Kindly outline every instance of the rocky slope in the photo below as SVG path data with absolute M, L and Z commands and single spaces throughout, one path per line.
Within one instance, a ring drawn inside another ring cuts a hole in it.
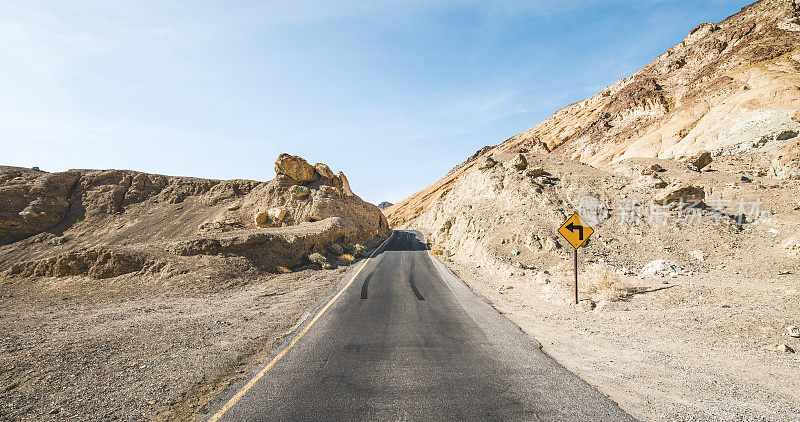
M 212 180 L 157 175 L 124 170 L 73 170 L 57 173 L 14 167 L 0 167 L 0 319 L 0 420 L 182 420 L 199 419 L 206 403 L 264 359 L 338 283 L 351 263 L 391 232 L 379 209 L 351 193 L 344 174 L 335 174 L 324 164 L 311 165 L 301 158 L 284 154 L 275 163 L 276 178 L 265 182 L 242 180 Z
M 781 178 L 800 178 L 800 157 L 795 136 L 800 130 L 800 7 L 795 0 L 762 0 L 744 8 L 738 13 L 718 23 L 704 23 L 691 30 L 686 38 L 633 75 L 622 79 L 593 96 L 565 107 L 531 129 L 510 138 L 500 145 L 483 148 L 440 181 L 390 208 L 387 213 L 392 224 L 400 224 L 412 218 L 446 193 L 453 181 L 482 157 L 505 152 L 527 152 L 551 154 L 595 165 L 600 165 L 636 157 L 678 159 L 707 150 L 715 156 L 730 154 L 755 155 L 753 171 Z
M 800 136 L 800 7 L 793 1 L 762 0 L 720 23 L 699 25 L 680 43 L 632 76 L 625 78 L 590 98 L 566 107 L 540 124 L 496 146 L 485 146 L 434 184 L 383 211 L 392 226 L 422 229 L 432 244 L 432 251 L 544 345 L 545 349 L 634 414 L 646 420 L 794 420 L 800 412 L 800 397 L 792 373 L 800 343 L 786 329 L 798 325 L 800 253 Z M 580 306 L 572 306 L 572 248 L 556 231 L 574 210 L 597 230 L 580 253 Z
M 74 170 L 58 173 L 11 167 L 0 167 L 0 238 L 5 245 L 0 247 L 0 268 L 12 275 L 62 276 L 79 275 L 106 278 L 132 272 L 179 271 L 177 256 L 212 255 L 222 258 L 245 258 L 254 269 L 273 272 L 309 264 L 308 255 L 319 252 L 334 261 L 355 244 L 372 244 L 389 233 L 387 222 L 378 209 L 350 193 L 343 174 L 336 175 L 324 164 L 310 165 L 301 158 L 284 154 L 275 162 L 276 178 L 267 182 L 240 180 L 223 181 L 155 175 L 125 170 Z

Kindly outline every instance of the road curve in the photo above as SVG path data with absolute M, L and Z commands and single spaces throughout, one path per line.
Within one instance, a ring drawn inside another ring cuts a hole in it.
M 538 343 L 482 300 L 440 263 L 429 256 L 419 232 L 396 231 L 391 239 L 379 250 L 342 294 L 281 359 L 222 414 L 216 413 L 220 421 L 371 420 L 438 420 L 627 421 L 633 419 L 610 400 L 541 351 Z M 212 416 L 243 387 L 237 384 L 212 407 Z

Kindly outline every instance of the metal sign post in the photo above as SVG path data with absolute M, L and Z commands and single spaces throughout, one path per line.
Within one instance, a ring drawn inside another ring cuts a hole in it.
M 576 248 L 574 251 L 574 303 L 578 305 L 578 251 Z
M 574 248 L 574 303 L 578 304 L 578 249 L 585 244 L 594 231 L 591 227 L 583 222 L 576 211 L 561 226 L 558 231 Z

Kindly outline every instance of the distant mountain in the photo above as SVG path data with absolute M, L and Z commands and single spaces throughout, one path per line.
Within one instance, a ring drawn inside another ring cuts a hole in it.
M 392 203 L 385 201 L 384 201 L 377 205 L 377 208 L 383 210 L 393 205 Z

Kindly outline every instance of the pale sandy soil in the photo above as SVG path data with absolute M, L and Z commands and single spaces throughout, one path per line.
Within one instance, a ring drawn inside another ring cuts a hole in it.
M 773 346 L 786 343 L 800 352 L 800 340 L 787 336 L 785 326 L 800 323 L 800 279 L 796 263 L 782 276 L 778 268 L 755 269 L 746 261 L 733 258 L 728 264 L 697 266 L 694 276 L 644 278 L 626 277 L 626 282 L 645 291 L 616 302 L 600 302 L 598 308 L 592 311 L 557 300 L 553 296 L 569 297 L 572 288 L 559 282 L 540 286 L 532 280 L 532 272 L 505 278 L 465 261 L 445 260 L 446 264 L 473 289 L 542 344 L 544 350 L 564 365 L 619 403 L 625 409 L 643 420 L 667 421 L 676 420 L 800 420 L 800 354 L 779 352 Z
M 124 276 L 102 280 L 82 278 L 0 278 L 0 420 L 149 420 L 154 417 L 183 420 L 197 411 L 202 418 L 208 399 L 262 360 L 299 319 L 336 285 L 347 267 L 329 271 L 305 270 L 290 274 L 221 279 L 209 268 L 167 280 L 156 276 Z

